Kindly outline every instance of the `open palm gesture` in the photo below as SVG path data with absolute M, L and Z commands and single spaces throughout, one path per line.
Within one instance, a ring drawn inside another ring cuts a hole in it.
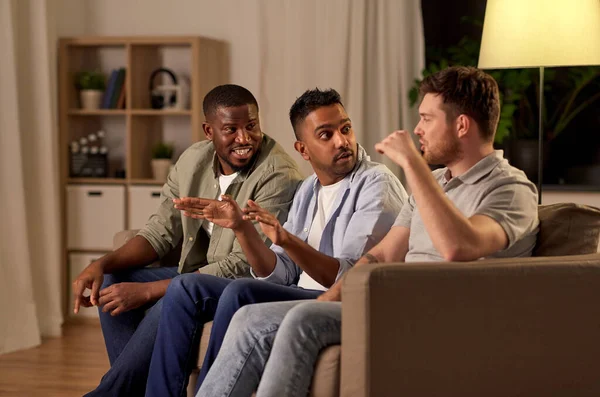
M 282 226 L 277 218 L 266 210 L 261 207 L 253 201 L 249 199 L 248 203 L 248 207 L 243 209 L 244 216 L 244 220 L 258 221 L 263 232 L 275 245 L 283 246 L 288 241 L 289 237 L 286 230 Z
M 196 219 L 205 219 L 223 228 L 236 229 L 243 220 L 243 214 L 238 204 L 234 199 L 227 195 L 221 196 L 222 201 L 210 199 L 187 197 L 180 199 L 174 199 L 175 208 L 181 210 L 184 216 Z

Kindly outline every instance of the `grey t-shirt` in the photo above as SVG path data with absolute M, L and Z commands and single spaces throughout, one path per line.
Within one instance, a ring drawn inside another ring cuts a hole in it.
M 505 231 L 509 242 L 508 247 L 489 256 L 490 257 L 523 257 L 530 256 L 535 245 L 538 229 L 537 190 L 534 184 L 530 182 L 522 171 L 512 166 L 503 157 L 503 152 L 498 150 L 481 160 L 462 175 L 449 179 L 450 175 L 448 168 L 434 170 L 433 175 L 451 202 L 468 218 L 474 215 L 485 215 L 497 221 Z M 412 194 L 404 205 L 393 226 L 403 226 L 410 229 L 408 252 L 405 259 L 406 262 L 445 261 L 435 248 L 426 230 Z

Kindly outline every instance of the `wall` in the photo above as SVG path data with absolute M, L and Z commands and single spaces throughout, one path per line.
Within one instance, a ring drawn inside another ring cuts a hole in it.
M 56 0 L 58 4 L 57 21 L 58 37 L 81 35 L 199 35 L 225 41 L 229 44 L 230 82 L 244 86 L 256 95 L 260 104 L 266 101 L 259 89 L 260 59 L 258 35 L 259 31 L 256 1 L 240 0 L 217 1 L 211 0 L 174 0 L 170 1 L 158 0 Z M 274 131 L 264 124 L 264 114 L 262 129 L 275 138 L 288 152 L 292 153 L 306 176 L 312 171 L 309 165 L 293 152 L 293 134 L 291 129 L 283 131 Z

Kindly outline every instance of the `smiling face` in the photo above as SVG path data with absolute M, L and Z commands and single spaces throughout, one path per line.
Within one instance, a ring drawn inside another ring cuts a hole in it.
M 357 146 L 351 122 L 343 107 L 339 103 L 328 106 L 321 107 L 311 112 L 297 127 L 299 139 L 295 144 L 295 148 L 305 160 L 309 161 L 322 185 L 330 185 L 343 179 L 355 166 L 357 159 Z
M 236 107 L 219 107 L 213 114 L 209 116 L 203 127 L 206 137 L 213 142 L 217 156 L 219 160 L 221 168 L 221 172 L 225 175 L 229 175 L 242 169 L 249 165 L 258 151 L 263 135 L 260 128 L 258 110 L 255 105 L 250 104 Z
M 424 159 L 430 164 L 441 165 L 448 165 L 454 163 L 462 158 L 462 151 L 459 139 L 456 132 L 456 127 L 448 119 L 447 114 L 443 107 L 443 101 L 441 95 L 430 94 L 426 94 L 423 99 L 419 108 L 420 120 L 414 131 L 419 138 Z

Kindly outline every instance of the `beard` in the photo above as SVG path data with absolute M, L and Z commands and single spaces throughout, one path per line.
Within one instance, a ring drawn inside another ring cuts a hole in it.
M 445 139 L 442 140 L 434 145 L 426 146 L 423 155 L 423 157 L 429 165 L 448 165 L 462 159 L 463 155 L 459 140 L 454 134 L 447 134 Z

